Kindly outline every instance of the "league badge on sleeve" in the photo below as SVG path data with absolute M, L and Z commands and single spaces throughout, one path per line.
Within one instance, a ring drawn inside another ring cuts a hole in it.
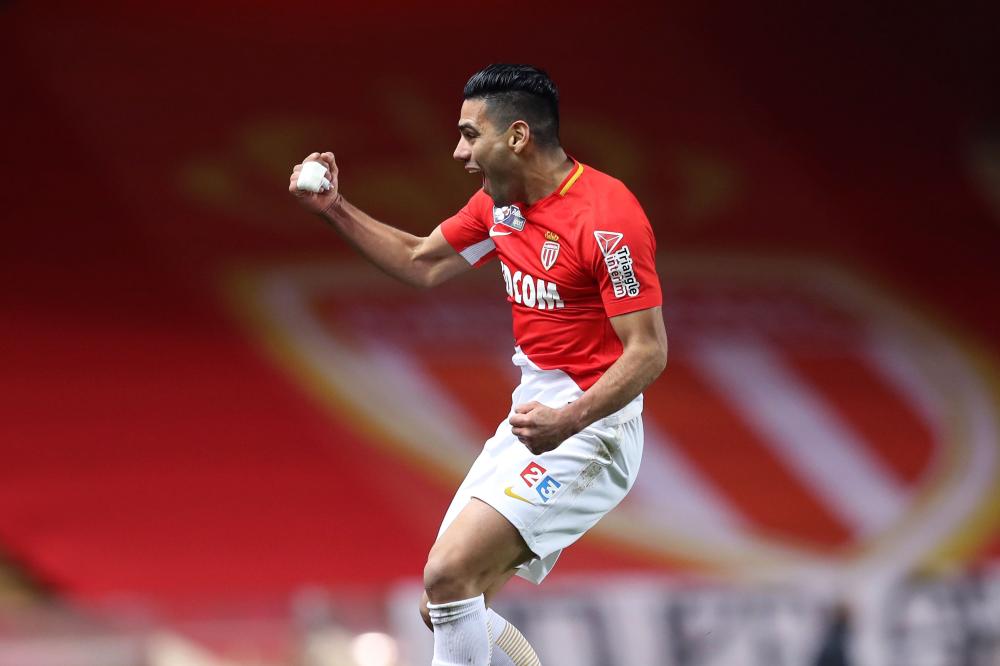
M 613 289 L 615 298 L 630 297 L 638 296 L 640 289 L 640 285 L 633 266 L 633 259 L 628 245 L 624 244 L 619 247 L 623 238 L 623 234 L 619 232 L 599 231 L 594 231 L 595 239 L 603 255 Z
M 493 218 L 495 224 L 501 224 L 517 231 L 522 231 L 526 221 L 518 207 L 514 205 L 499 207 L 493 206 Z
M 558 242 L 558 235 L 550 231 L 545 231 L 546 242 L 542 245 L 540 257 L 543 266 L 545 270 L 549 270 L 554 264 L 558 256 L 560 250 L 560 246 Z
M 603 255 L 606 257 L 612 253 L 623 238 L 623 234 L 618 232 L 600 231 L 595 231 L 594 234 L 596 240 Z

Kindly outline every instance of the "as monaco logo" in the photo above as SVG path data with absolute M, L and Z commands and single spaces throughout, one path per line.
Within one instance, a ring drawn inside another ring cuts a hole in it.
M 546 271 L 552 268 L 556 261 L 560 250 L 560 246 L 558 242 L 559 236 L 555 233 L 551 231 L 545 231 L 544 236 L 546 240 L 542 246 L 540 256 L 543 267 Z
M 629 497 L 594 528 L 610 544 L 698 572 L 732 579 L 815 582 L 820 575 L 832 585 L 846 585 L 946 564 L 978 548 L 994 529 L 987 516 L 1000 483 L 1000 399 L 987 378 L 994 370 L 985 357 L 965 348 L 961 336 L 881 286 L 836 265 L 790 257 L 696 254 L 668 257 L 664 313 L 670 333 L 671 359 L 665 374 L 644 393 L 645 441 L 641 473 Z M 397 474 L 448 476 L 456 487 L 510 403 L 511 377 L 509 350 L 510 305 L 502 298 L 486 302 L 492 272 L 475 271 L 438 289 L 413 293 L 361 263 L 322 262 L 280 266 L 235 275 L 229 286 L 234 309 L 271 358 L 333 415 L 357 423 L 368 443 L 396 456 Z M 617 233 L 603 232 L 595 237 L 605 256 L 616 256 L 625 246 Z M 542 248 L 542 263 L 552 265 L 558 253 Z
M 561 247 L 557 241 L 558 236 L 550 232 L 546 232 L 546 238 L 550 238 L 542 246 L 540 256 L 542 265 L 545 270 L 550 270 L 555 263 Z

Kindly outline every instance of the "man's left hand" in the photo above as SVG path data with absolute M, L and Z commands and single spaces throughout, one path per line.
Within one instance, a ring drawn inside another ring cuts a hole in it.
M 574 426 L 565 410 L 550 408 L 536 401 L 515 406 L 515 413 L 510 417 L 509 422 L 512 427 L 512 432 L 533 454 L 540 454 L 555 448 L 568 438 L 577 433 Z

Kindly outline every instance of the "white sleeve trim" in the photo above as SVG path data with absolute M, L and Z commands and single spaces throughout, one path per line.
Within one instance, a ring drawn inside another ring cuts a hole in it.
M 473 265 L 489 253 L 495 249 L 495 244 L 492 238 L 487 238 L 470 246 L 460 252 L 461 256 L 471 265 Z

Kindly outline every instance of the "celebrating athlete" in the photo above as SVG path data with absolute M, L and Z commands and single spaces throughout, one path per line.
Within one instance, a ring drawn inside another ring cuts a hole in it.
M 642 451 L 642 392 L 665 368 L 667 351 L 652 229 L 638 202 L 623 183 L 568 156 L 559 143 L 558 90 L 544 71 L 524 65 L 490 65 L 472 76 L 465 87 L 458 128 L 460 136 L 454 155 L 468 172 L 482 175 L 482 186 L 460 210 L 423 239 L 381 223 L 349 203 L 341 193 L 333 153 L 313 153 L 304 160 L 324 164 L 329 185 L 317 193 L 297 188 L 301 164 L 294 167 L 288 188 L 307 209 L 321 216 L 369 261 L 407 284 L 429 288 L 496 258 L 512 310 L 515 364 L 522 372 L 510 410 L 472 466 L 446 514 L 424 570 L 425 595 L 420 610 L 434 633 L 434 665 L 538 664 L 538 658 L 518 630 L 486 606 L 489 600 L 515 573 L 538 584 L 552 568 L 562 549 L 570 545 L 622 500 L 636 478 Z

